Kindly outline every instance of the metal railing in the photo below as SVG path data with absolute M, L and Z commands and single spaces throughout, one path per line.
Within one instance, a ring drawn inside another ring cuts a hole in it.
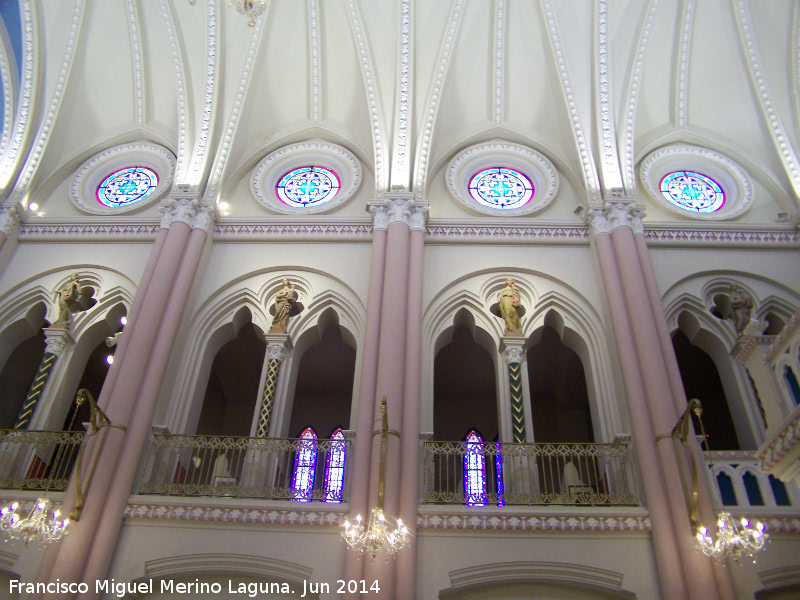
M 85 437 L 85 432 L 79 431 L 0 430 L 0 488 L 9 489 L 49 490 L 62 491 L 66 489 L 76 461 L 80 447 Z
M 190 496 L 214 496 L 290 500 L 308 502 L 316 500 L 335 503 L 347 500 L 350 440 L 322 440 L 159 434 L 154 435 L 145 466 L 144 477 L 138 489 L 139 494 Z
M 629 443 L 601 444 L 515 444 L 448 442 L 424 442 L 423 457 L 423 503 L 464 504 L 471 506 L 538 505 L 640 505 L 637 497 Z

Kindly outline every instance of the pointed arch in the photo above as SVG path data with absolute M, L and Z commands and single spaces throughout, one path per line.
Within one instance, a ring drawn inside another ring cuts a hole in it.
M 347 446 L 346 445 L 344 432 L 340 426 L 334 430 L 329 437 L 331 443 L 327 453 L 324 475 L 323 492 L 324 492 L 323 501 L 329 503 L 341 503 L 343 500 L 343 494 Z
M 463 482 L 465 502 L 467 506 L 485 506 L 488 502 L 487 498 L 486 473 L 484 439 L 476 428 L 472 428 L 464 437 Z
M 317 461 L 317 434 L 313 427 L 306 427 L 298 436 L 297 448 L 293 466 L 291 490 L 293 500 L 301 502 L 311 502 L 313 495 Z

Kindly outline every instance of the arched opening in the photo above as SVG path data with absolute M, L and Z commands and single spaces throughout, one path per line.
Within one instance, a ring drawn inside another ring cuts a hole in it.
M 477 427 L 491 441 L 498 436 L 498 413 L 494 364 L 490 355 L 483 347 L 474 341 L 471 331 L 464 325 L 455 326 L 451 341 L 437 353 L 434 363 L 434 380 L 433 433 L 436 440 L 451 441 L 464 439 L 465 432 Z
M 223 345 L 215 355 L 210 371 L 196 434 L 204 435 L 249 436 L 257 400 L 261 373 L 267 344 L 261 339 L 254 325 L 249 321 L 240 326 L 237 337 Z
M 0 374 L 0 429 L 9 429 L 13 428 L 20 411 L 43 357 L 45 350 L 45 334 L 40 328 L 37 333 L 21 342 L 12 350 Z
M 591 412 L 583 364 L 577 353 L 563 343 L 557 331 L 550 324 L 542 327 L 540 340 L 527 351 L 528 380 L 530 392 L 534 434 L 534 441 L 549 443 L 594 443 Z
M 702 419 L 708 438 L 709 447 L 713 450 L 739 450 L 740 446 L 724 389 L 715 363 L 705 351 L 691 343 L 688 337 L 679 329 L 672 337 L 673 345 L 687 399 L 696 398 L 701 401 L 703 409 Z M 697 422 L 695 422 L 696 431 L 700 431 Z
M 110 348 L 105 342 L 101 342 L 93 350 L 89 356 L 78 386 L 72 396 L 72 403 L 62 426 L 62 431 L 84 431 L 83 423 L 90 420 L 90 406 L 86 401 L 78 407 L 74 401 L 78 390 L 87 389 L 95 399 L 99 398 L 106 377 L 116 350 L 116 345 Z
M 288 431 L 290 436 L 297 437 L 305 427 L 312 426 L 317 432 L 330 432 L 340 427 L 345 427 L 349 424 L 355 371 L 356 351 L 344 341 L 339 325 L 331 324 L 323 333 L 319 342 L 308 348 L 301 358 L 297 374 L 294 397 Z

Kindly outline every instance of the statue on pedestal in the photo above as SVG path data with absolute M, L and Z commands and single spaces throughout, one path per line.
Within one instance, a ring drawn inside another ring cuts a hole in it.
M 742 334 L 750 321 L 751 314 L 753 306 L 753 301 L 752 297 L 742 290 L 736 283 L 731 283 L 731 311 L 727 318 L 733 322 L 738 334 Z
M 96 302 L 90 298 L 95 291 L 91 288 L 83 288 L 80 284 L 78 274 L 73 273 L 65 286 L 56 292 L 56 298 L 58 311 L 57 320 L 51 325 L 54 327 L 67 329 L 72 321 L 72 317 L 77 313 L 85 311 Z
M 275 300 L 275 304 L 270 308 L 270 312 L 273 316 L 272 324 L 268 333 L 286 333 L 289 318 L 298 314 L 304 309 L 303 305 L 298 302 L 299 298 L 297 291 L 293 289 L 291 282 L 287 278 L 283 278 L 283 286 L 276 295 Z
M 499 291 L 496 303 L 489 309 L 492 313 L 503 318 L 505 325 L 505 335 L 510 336 L 522 336 L 520 317 L 524 315 L 525 311 L 521 304 L 519 291 L 515 284 L 515 280 L 510 277 L 505 279 L 505 287 Z

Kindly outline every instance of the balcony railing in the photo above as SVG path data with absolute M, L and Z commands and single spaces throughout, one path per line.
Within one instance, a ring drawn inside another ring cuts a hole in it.
M 469 506 L 540 505 L 639 505 L 636 489 L 629 445 L 625 443 L 603 444 L 508 444 L 429 441 L 424 443 L 423 480 L 423 503 L 464 504 Z
M 47 489 L 55 491 L 66 490 L 85 433 L 80 431 L 60 431 L 0 430 L 0 488 L 38 490 Z
M 792 482 L 783 482 L 772 475 L 762 471 L 753 451 L 713 451 L 708 454 L 709 460 L 708 464 L 709 474 L 715 486 L 719 501 L 726 509 L 760 507 L 765 509 L 792 510 L 796 511 L 800 504 L 800 489 Z
M 286 500 L 308 502 L 316 500 L 335 503 L 347 500 L 350 440 L 320 440 L 159 434 L 154 436 L 145 467 L 144 478 L 138 489 L 139 494 L 191 496 L 216 496 Z

